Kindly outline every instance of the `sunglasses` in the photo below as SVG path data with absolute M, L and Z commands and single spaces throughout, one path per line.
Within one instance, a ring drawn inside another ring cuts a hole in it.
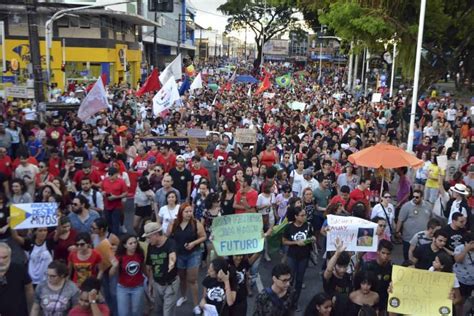
M 414 199 L 420 199 L 422 197 L 420 196 L 413 196 Z
M 76 243 L 76 246 L 81 247 L 87 245 L 86 243 Z

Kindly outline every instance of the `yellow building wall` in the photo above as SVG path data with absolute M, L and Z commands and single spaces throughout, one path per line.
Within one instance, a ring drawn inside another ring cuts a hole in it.
M 120 49 L 126 50 L 126 59 L 130 66 L 130 70 L 128 76 L 128 80 L 133 86 L 140 76 L 140 66 L 142 54 L 140 50 L 133 50 L 127 49 L 127 45 L 123 44 L 118 44 L 113 48 L 75 47 L 65 47 L 65 63 L 71 62 L 112 63 L 111 68 L 111 83 L 118 83 L 119 78 L 124 77 L 124 68 L 120 61 L 119 53 Z M 5 43 L 6 47 L 5 52 L 7 61 L 17 60 L 19 65 L 20 72 L 26 69 L 29 63 L 30 55 L 29 40 L 6 39 Z M 60 89 L 64 89 L 65 72 L 61 71 L 61 67 L 63 63 L 63 52 L 62 41 L 53 41 L 52 46 L 50 51 L 51 61 L 50 65 L 52 73 L 51 82 L 56 83 Z M 41 65 L 44 72 L 46 71 L 45 42 L 40 40 Z M 21 47 L 21 53 L 19 54 L 12 49 Z M 13 75 L 10 71 L 2 74 L 8 76 Z M 2 47 L 0 44 L 0 58 L 1 56 Z

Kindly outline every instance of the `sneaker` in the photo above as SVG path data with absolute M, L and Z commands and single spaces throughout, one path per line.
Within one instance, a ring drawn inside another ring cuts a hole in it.
M 187 299 L 186 297 L 180 297 L 177 302 L 176 305 L 178 307 L 179 307 L 188 300 Z
M 201 308 L 199 306 L 195 306 L 193 309 L 193 314 L 196 315 L 200 315 L 201 313 Z

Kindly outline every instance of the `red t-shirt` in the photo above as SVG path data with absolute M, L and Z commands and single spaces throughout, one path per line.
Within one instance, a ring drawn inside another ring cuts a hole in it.
M 61 164 L 61 160 L 58 156 L 58 158 L 50 158 L 49 161 L 49 171 L 54 177 L 58 177 L 60 175 L 60 171 L 63 166 L 59 165 Z
M 224 161 L 228 161 L 227 160 L 228 153 L 224 151 L 222 151 L 218 149 L 215 150 L 213 155 L 216 160 L 219 156 L 222 156 L 224 159 Z
M 156 156 L 156 164 L 159 164 L 163 166 L 164 168 L 165 173 L 167 173 L 176 166 L 176 157 L 174 154 L 170 153 L 169 152 L 167 156 L 165 156 L 159 152 Z
M 208 170 L 203 167 L 202 167 L 199 169 L 195 169 L 192 167 L 191 166 L 190 170 L 193 177 L 193 185 L 198 183 L 201 177 L 203 177 L 207 179 L 209 179 L 209 175 Z
M 113 180 L 109 177 L 108 177 L 103 180 L 102 185 L 102 190 L 104 194 L 104 210 L 111 210 L 118 209 L 122 207 L 122 199 L 117 199 L 110 201 L 107 196 L 113 195 L 118 196 L 128 192 L 127 186 L 124 180 L 120 178 Z
M 12 174 L 12 162 L 10 157 L 8 156 L 4 156 L 6 157 L 0 158 L 0 173 L 2 173 L 6 175 L 4 176 L 10 177 Z
M 58 238 L 58 240 L 55 244 L 54 251 L 54 260 L 64 260 L 66 263 L 68 260 L 69 253 L 68 248 L 71 246 L 75 245 L 75 240 L 77 233 L 74 229 L 71 229 L 68 238 L 64 239 L 65 240 Z M 49 238 L 53 240 L 54 232 L 54 231 L 49 234 Z
M 77 251 L 71 252 L 68 257 L 68 262 L 72 265 L 73 269 L 73 276 L 72 281 L 80 287 L 81 283 L 89 277 L 96 277 L 98 270 L 98 265 L 102 260 L 101 256 L 96 250 L 92 249 L 92 252 L 90 256 L 87 260 L 83 261 L 78 258 Z
M 77 305 L 71 309 L 68 314 L 68 316 L 93 316 L 92 311 L 89 309 L 85 309 L 78 305 Z M 104 316 L 109 316 L 110 312 L 109 307 L 105 304 L 97 304 L 97 306 L 102 314 Z
M 119 274 L 118 283 L 125 287 L 137 287 L 142 285 L 144 281 L 144 277 L 142 272 L 144 267 L 144 257 L 136 252 L 134 255 L 130 256 L 131 255 L 115 256 L 119 262 Z
M 239 166 L 241 165 L 236 164 L 234 167 L 227 165 L 224 166 L 221 171 L 221 175 L 227 180 L 228 179 L 232 180 L 238 170 L 242 170 L 243 169 Z
M 132 167 L 136 167 L 136 171 L 141 174 L 148 168 L 148 156 L 137 156 L 134 160 L 132 164 Z
M 97 184 L 101 182 L 101 178 L 99 172 L 92 170 L 91 171 L 89 174 L 84 174 L 86 173 L 82 170 L 80 170 L 76 172 L 73 178 L 73 182 L 77 185 L 80 185 L 82 179 L 86 177 L 87 177 L 91 180 L 92 184 Z
M 359 202 L 359 201 L 363 203 L 367 206 L 369 206 L 370 198 L 370 190 L 366 189 L 368 190 L 363 191 L 358 188 L 355 188 L 350 194 L 350 198 L 351 200 L 347 208 L 347 211 L 351 212 L 352 206 Z
M 245 197 L 249 206 L 255 208 L 257 203 L 258 193 L 256 190 L 252 189 L 250 191 L 245 194 Z M 242 194 L 240 190 L 236 193 L 234 201 L 237 201 L 238 204 L 241 204 Z M 235 214 L 239 214 L 248 212 L 244 209 L 239 209 L 235 208 Z

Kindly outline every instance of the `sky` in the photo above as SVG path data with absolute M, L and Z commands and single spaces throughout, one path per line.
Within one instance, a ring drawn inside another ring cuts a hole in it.
M 188 5 L 195 8 L 197 10 L 195 20 L 196 23 L 205 28 L 212 27 L 212 29 L 217 29 L 221 31 L 221 32 L 225 31 L 225 27 L 227 23 L 227 17 L 217 10 L 218 7 L 226 2 L 226 0 L 187 0 Z

